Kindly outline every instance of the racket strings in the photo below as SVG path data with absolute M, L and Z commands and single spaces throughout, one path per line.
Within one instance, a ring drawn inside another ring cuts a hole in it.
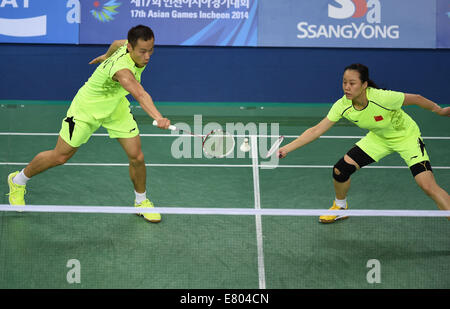
M 228 155 L 233 151 L 235 143 L 233 136 L 228 133 L 221 130 L 215 130 L 208 134 L 205 138 L 203 142 L 203 148 L 205 153 L 210 156 L 220 158 L 224 157 Z
M 267 158 L 273 155 L 279 148 L 279 147 L 283 141 L 284 140 L 284 136 L 280 136 L 274 143 L 269 150 L 266 156 L 266 158 Z

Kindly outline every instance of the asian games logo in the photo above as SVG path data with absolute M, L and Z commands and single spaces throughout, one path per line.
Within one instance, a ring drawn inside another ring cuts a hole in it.
M 300 39 L 365 39 L 369 40 L 382 39 L 390 39 L 394 40 L 399 39 L 400 35 L 399 25 L 388 25 L 382 23 L 382 6 L 380 0 L 329 0 L 327 16 L 331 19 L 344 21 L 349 19 L 352 21 L 345 24 L 334 21 L 327 24 L 310 24 L 305 21 L 299 22 L 296 27 L 300 33 L 296 37 Z
M 103 22 L 108 22 L 114 19 L 114 16 L 118 14 L 119 13 L 116 9 L 122 4 L 116 0 L 110 0 L 102 5 L 101 6 L 100 1 L 95 0 L 93 4 L 96 9 L 92 9 L 90 12 L 98 21 Z

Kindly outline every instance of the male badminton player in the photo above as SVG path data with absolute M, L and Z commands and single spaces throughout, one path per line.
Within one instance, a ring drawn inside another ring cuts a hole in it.
M 290 152 L 303 146 L 318 138 L 333 126 L 337 121 L 343 117 L 363 129 L 368 129 L 369 133 L 344 155 L 333 167 L 333 179 L 335 191 L 335 198 L 331 210 L 344 210 L 348 208 L 346 197 L 350 186 L 350 177 L 355 171 L 384 157 L 395 152 L 401 156 L 409 168 L 416 182 L 428 196 L 432 198 L 439 208 L 443 210 L 450 210 L 450 195 L 436 183 L 426 149 L 419 128 L 414 120 L 402 110 L 402 106 L 416 105 L 442 116 L 450 116 L 450 107 L 442 108 L 435 103 L 419 95 L 378 89 L 375 83 L 369 79 L 369 71 L 367 67 L 361 64 L 353 64 L 345 68 L 343 76 L 343 85 L 344 96 L 334 103 L 327 116 L 315 126 L 308 129 L 292 142 L 279 149 L 279 156 L 283 158 Z M 319 221 L 323 223 L 331 223 L 348 217 L 344 215 L 338 216 L 320 216 Z
M 129 172 L 135 191 L 135 207 L 146 208 L 153 208 L 153 203 L 146 197 L 146 170 L 144 156 L 142 152 L 138 126 L 131 113 L 126 95 L 131 94 L 150 117 L 157 121 L 157 127 L 167 129 L 170 124 L 170 120 L 162 116 L 155 106 L 151 97 L 140 84 L 141 76 L 154 50 L 154 32 L 148 27 L 139 25 L 129 30 L 127 40 L 119 40 L 112 43 L 106 53 L 92 60 L 90 64 L 100 64 L 89 79 L 79 90 L 72 102 L 63 121 L 55 149 L 39 153 L 33 159 L 23 170 L 12 173 L 8 175 L 9 193 L 9 205 L 25 205 L 25 187 L 28 180 L 38 174 L 48 169 L 65 163 L 71 158 L 82 144 L 86 143 L 92 134 L 101 126 L 106 128 L 110 137 L 117 139 L 127 155 L 129 160 Z M 161 222 L 161 214 L 154 213 L 140 214 L 149 222 Z

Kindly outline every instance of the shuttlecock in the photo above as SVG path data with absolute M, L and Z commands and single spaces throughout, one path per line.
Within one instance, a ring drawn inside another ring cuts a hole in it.
M 243 152 L 248 152 L 250 150 L 250 146 L 248 140 L 248 138 L 244 138 L 244 141 L 240 147 L 240 150 Z

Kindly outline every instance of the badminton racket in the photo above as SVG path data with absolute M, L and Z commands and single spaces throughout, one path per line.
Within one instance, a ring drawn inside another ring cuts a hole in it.
M 202 138 L 202 148 L 206 155 L 217 158 L 222 158 L 227 156 L 234 150 L 235 144 L 234 137 L 230 134 L 220 129 L 213 130 L 205 136 L 197 135 L 193 133 L 186 130 L 182 130 L 173 125 L 169 125 L 169 130 L 178 132 L 182 134 L 188 134 L 198 138 Z M 158 121 L 154 120 L 152 125 L 157 126 L 157 122 Z
M 284 136 L 280 136 L 274 143 L 271 147 L 266 155 L 266 158 L 268 158 L 272 156 L 279 148 L 279 147 L 283 141 L 284 140 Z M 281 157 L 280 153 L 278 157 L 281 158 Z

